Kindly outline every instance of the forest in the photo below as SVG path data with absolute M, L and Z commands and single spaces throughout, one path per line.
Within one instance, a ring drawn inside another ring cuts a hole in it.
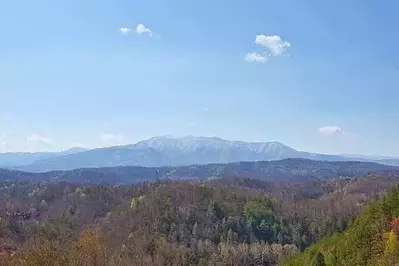
M 25 180 L 0 182 L 0 265 L 281 265 L 366 265 L 372 258 L 376 261 L 395 260 L 394 255 L 376 256 L 393 250 L 389 245 L 396 247 L 396 214 L 399 203 L 399 193 L 394 191 L 384 197 L 387 190 L 399 183 L 399 171 L 382 171 L 358 177 L 314 178 L 284 182 L 235 177 L 204 180 L 164 180 L 140 182 L 132 185 L 112 184 L 84 184 L 61 182 L 34 182 Z M 359 259 L 352 249 L 358 249 L 368 255 Z M 348 245 L 347 239 L 358 239 L 355 246 Z M 368 250 L 368 243 L 377 243 L 370 246 L 376 251 Z M 374 218 L 379 223 L 375 229 Z M 374 237 L 382 238 L 376 242 Z M 359 231 L 352 228 L 364 228 Z M 352 264 L 340 264 L 345 261 Z
M 322 161 L 303 159 L 282 159 L 284 160 L 272 161 L 240 162 L 215 164 L 174 166 L 156 167 L 130 166 L 103 167 L 93 168 L 79 168 L 67 171 L 33 172 L 25 172 L 8 169 L 0 169 L 0 181 L 13 180 L 42 181 L 54 183 L 64 182 L 85 184 L 89 183 L 94 184 L 133 184 L 146 181 L 169 180 L 202 180 L 220 178 L 240 178 L 244 177 L 248 178 L 275 181 L 302 181 L 314 178 L 351 177 L 359 177 L 374 172 L 399 170 L 398 167 L 391 166 L 370 162 L 348 161 Z
M 287 266 L 302 265 L 398 265 L 399 261 L 399 245 L 398 241 L 399 229 L 399 187 L 395 186 L 380 200 L 368 206 L 364 212 L 359 216 L 349 228 L 342 233 L 338 233 L 329 238 L 324 239 L 306 249 L 304 253 L 298 254 L 291 258 L 285 260 L 282 264 Z

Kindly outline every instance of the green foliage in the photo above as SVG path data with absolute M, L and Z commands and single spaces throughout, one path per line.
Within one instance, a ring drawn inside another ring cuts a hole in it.
M 374 203 L 368 207 L 344 233 L 324 240 L 308 248 L 305 252 L 285 261 L 284 265 L 306 265 L 312 261 L 322 261 L 314 255 L 316 254 L 322 254 L 327 265 L 382 265 L 395 265 L 399 263 L 398 242 L 396 232 L 390 231 L 388 225 L 391 220 L 399 215 L 399 188 L 395 187 L 390 190 L 388 194 L 379 201 Z
M 399 230 L 398 207 L 398 193 L 390 193 L 380 201 L 367 208 L 363 215 L 355 219 L 363 203 L 374 199 L 397 179 L 383 176 L 371 177 L 360 179 L 329 179 L 306 181 L 299 183 L 277 183 L 248 179 L 217 179 L 205 181 L 168 181 L 138 184 L 133 186 L 119 185 L 90 185 L 17 182 L 0 183 L 0 257 L 0 261 L 7 261 L 8 265 L 54 265 L 278 265 L 280 260 L 287 258 L 306 248 L 305 252 L 283 262 L 287 265 L 363 265 L 367 264 L 390 265 L 398 260 L 397 234 Z M 343 232 L 350 222 L 350 228 Z
M 269 224 L 273 224 L 274 220 L 272 219 L 274 218 L 273 213 L 271 207 L 271 202 L 267 199 L 263 199 L 261 200 L 255 201 L 251 201 L 247 202 L 244 206 L 244 214 L 248 220 L 249 224 L 253 224 L 260 225 L 262 221 L 266 221 Z
M 397 234 L 393 231 L 390 231 L 386 233 L 385 238 L 386 240 L 382 258 L 382 262 L 386 265 L 393 265 L 398 262 L 399 262 L 399 247 L 398 238 Z
M 325 265 L 324 255 L 320 252 L 315 252 L 310 258 L 310 263 L 307 265 L 312 266 L 325 266 L 326 264 Z

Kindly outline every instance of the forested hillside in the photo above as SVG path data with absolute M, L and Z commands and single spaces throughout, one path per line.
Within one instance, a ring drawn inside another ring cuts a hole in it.
M 350 227 L 341 234 L 337 234 L 329 238 L 320 241 L 308 248 L 304 253 L 297 255 L 293 258 L 286 261 L 283 265 L 291 266 L 302 265 L 316 266 L 323 265 L 399 265 L 399 244 L 398 240 L 399 232 L 399 187 L 394 187 L 380 200 L 367 207 L 365 211 L 360 215 Z
M 286 159 L 278 161 L 243 162 L 222 164 L 197 165 L 174 167 L 146 167 L 134 166 L 99 168 L 84 168 L 67 171 L 56 171 L 41 173 L 29 173 L 4 169 L 0 169 L 0 180 L 22 180 L 39 181 L 60 182 L 102 184 L 132 184 L 145 181 L 166 180 L 199 180 L 221 178 L 225 177 L 234 178 L 248 178 L 275 181 L 302 181 L 317 178 L 346 177 L 355 177 L 364 175 L 373 172 L 392 170 L 399 169 L 394 167 L 375 163 L 350 161 L 344 162 L 318 161 L 303 159 Z
M 353 221 L 367 203 L 376 199 L 390 187 L 399 181 L 399 172 L 383 172 L 355 178 L 306 179 L 296 182 L 277 182 L 243 178 L 228 178 L 198 181 L 166 181 L 146 182 L 134 185 L 101 185 L 16 181 L 8 181 L 0 184 L 0 265 L 275 265 L 321 239 L 343 232 Z

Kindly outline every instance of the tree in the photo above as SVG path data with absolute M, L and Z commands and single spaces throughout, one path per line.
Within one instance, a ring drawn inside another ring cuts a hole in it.
M 309 266 L 326 266 L 324 258 L 324 256 L 321 252 L 317 252 L 313 257 L 311 260 L 311 264 L 310 262 Z

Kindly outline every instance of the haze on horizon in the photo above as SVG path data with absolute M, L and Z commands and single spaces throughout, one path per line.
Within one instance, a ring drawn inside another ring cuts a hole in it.
M 134 143 L 155 136 L 214 136 L 230 140 L 257 141 L 278 141 L 297 150 L 330 154 L 353 154 L 399 156 L 399 90 L 399 37 L 397 33 L 399 3 L 392 0 L 373 2 L 339 0 L 332 2 L 315 3 L 307 0 L 255 1 L 250 5 L 244 1 L 163 1 L 159 0 L 139 1 L 78 1 L 23 0 L 5 2 L 0 11 L 0 73 L 0 152 L 31 151 L 62 151 L 74 146 L 91 148 Z

